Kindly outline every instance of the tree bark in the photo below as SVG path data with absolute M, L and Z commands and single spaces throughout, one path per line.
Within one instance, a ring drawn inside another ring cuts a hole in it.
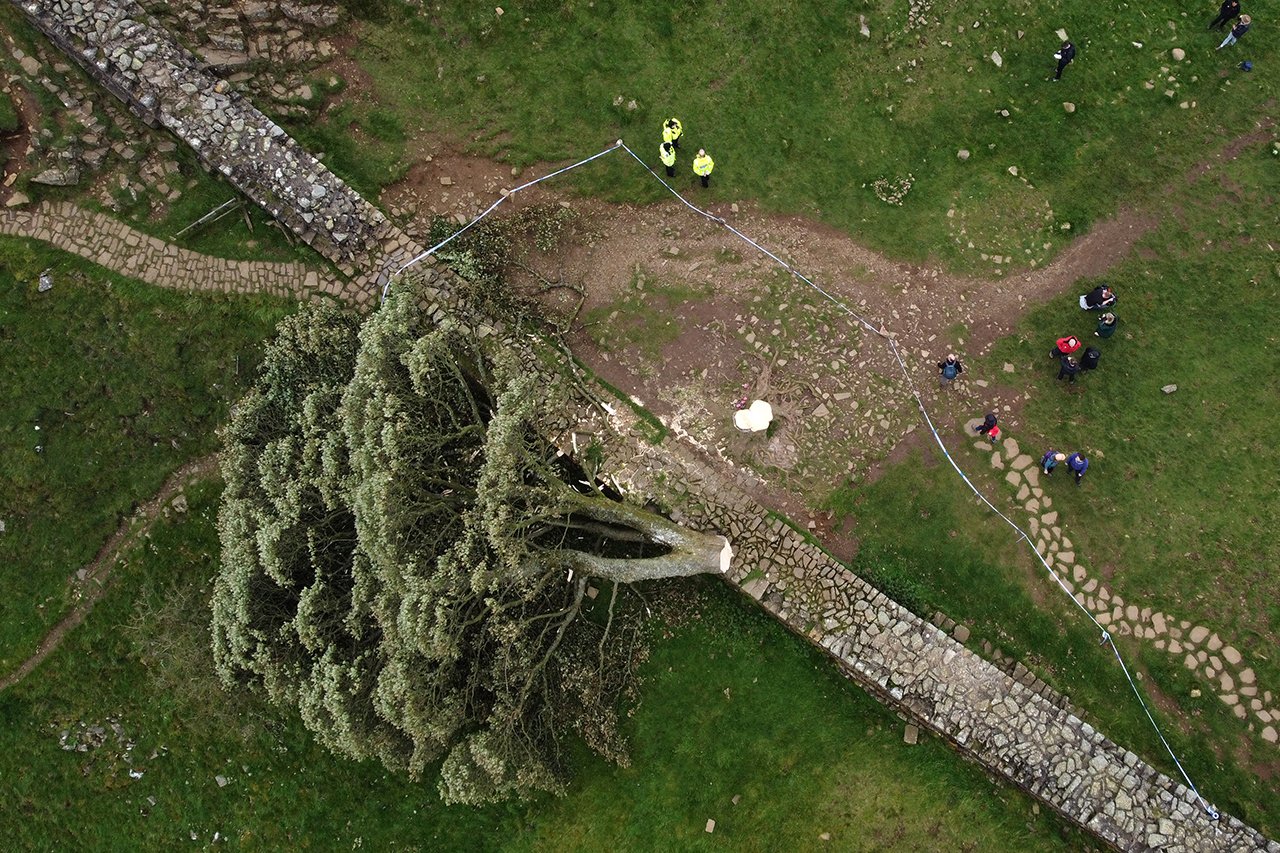
M 721 535 L 701 533 L 678 525 L 659 515 L 622 503 L 572 492 L 569 498 L 575 512 L 599 521 L 632 529 L 644 535 L 648 540 L 671 548 L 670 552 L 662 556 L 645 558 L 609 558 L 574 550 L 560 550 L 551 553 L 576 570 L 587 575 L 623 583 L 707 573 L 723 574 L 728 571 L 733 553 L 728 539 Z

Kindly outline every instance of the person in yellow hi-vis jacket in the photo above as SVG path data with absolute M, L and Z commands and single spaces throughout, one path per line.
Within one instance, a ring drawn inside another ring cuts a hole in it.
M 701 183 L 704 188 L 709 187 L 709 178 L 714 168 L 714 161 L 703 149 L 699 149 L 698 154 L 693 161 L 693 170 L 701 179 Z
M 677 118 L 672 117 L 663 124 L 662 132 L 663 142 L 670 142 L 678 150 L 683 131 L 681 122 Z
M 660 146 L 660 157 L 661 161 L 666 168 L 666 174 L 669 178 L 675 176 L 676 153 L 673 143 L 665 140 Z

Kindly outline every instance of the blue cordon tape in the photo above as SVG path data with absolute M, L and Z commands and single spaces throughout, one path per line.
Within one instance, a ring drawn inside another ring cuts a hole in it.
M 688 209 L 710 221 L 719 224 L 748 244 L 771 259 L 790 274 L 814 290 L 865 328 L 885 339 L 903 374 L 925 423 L 944 457 L 965 484 L 990 510 L 1012 528 L 1027 545 L 1052 579 L 1101 633 L 1101 643 L 1110 646 L 1134 694 L 1157 735 L 1183 778 L 1209 817 L 1216 822 L 1220 817 L 1219 811 L 1205 801 L 1160 729 L 1110 634 L 1070 591 L 1061 578 L 1035 548 L 1029 535 L 986 498 L 955 461 L 937 432 L 893 336 L 876 326 L 779 257 L 734 227 L 724 219 L 694 205 L 672 187 L 619 139 L 614 145 L 591 156 L 519 186 L 500 198 L 467 224 L 444 240 L 410 260 L 397 271 L 397 275 L 430 256 L 478 223 L 516 193 L 602 157 L 618 149 L 624 150 Z M 382 290 L 382 301 L 386 299 L 391 283 L 390 278 Z

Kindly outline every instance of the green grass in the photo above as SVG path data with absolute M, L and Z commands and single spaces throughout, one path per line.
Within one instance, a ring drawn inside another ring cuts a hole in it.
M 158 523 L 146 545 L 116 569 L 113 586 L 84 625 L 25 682 L 0 696 L 0 750 L 11 788 L 0 831 L 17 849 L 158 849 L 219 839 L 262 848 L 473 850 L 536 850 L 807 849 L 827 832 L 836 850 L 927 849 L 1041 851 L 1092 849 L 1089 839 L 1033 808 L 1022 795 L 992 784 L 983 773 L 929 737 L 913 748 L 902 744 L 902 722 L 841 678 L 827 660 L 717 581 L 671 587 L 659 611 L 684 614 L 652 650 L 638 709 L 628 724 L 633 747 L 631 767 L 619 768 L 577 755 L 578 774 L 566 796 L 480 809 L 442 807 L 432 784 L 390 776 L 379 765 L 338 759 L 318 748 L 296 720 L 247 695 L 226 695 L 212 675 L 204 602 L 216 564 L 215 483 L 192 489 L 188 513 Z M 80 732 L 82 723 L 105 727 L 106 743 L 85 753 L 60 749 L 60 734 Z M 714 835 L 703 831 L 708 817 L 717 821 Z
M 16 107 L 11 97 L 6 93 L 0 93 L 0 134 L 14 133 L 21 127 L 21 120 Z
M 1119 294 L 1120 329 L 1108 342 L 1091 338 L 1096 316 L 1079 311 L 1075 297 L 1095 283 L 1086 282 L 1030 313 L 1018 332 L 974 364 L 975 375 L 1002 376 L 1001 364 L 1013 363 L 1030 396 L 1015 427 L 1005 431 L 1034 457 L 1046 446 L 1084 450 L 1093 462 L 1081 489 L 1059 480 L 1044 483 L 1079 562 L 1127 602 L 1209 627 L 1244 653 L 1264 690 L 1279 684 L 1280 582 L 1270 568 L 1280 561 L 1274 530 L 1280 525 L 1272 473 L 1280 466 L 1280 451 L 1268 439 L 1280 414 L 1273 308 L 1280 295 L 1280 271 L 1272 241 L 1280 179 L 1266 140 L 1244 149 L 1237 161 L 1171 193 L 1165 222 L 1107 277 Z M 837 491 L 830 505 L 852 521 L 863 548 L 899 554 L 928 602 L 1025 662 L 1070 697 L 1107 733 L 1171 774 L 1175 771 L 1090 623 L 1047 578 L 1001 522 L 975 502 L 948 466 L 899 465 L 867 489 Z M 1230 713 L 1210 684 L 1183 667 L 1181 657 L 1121 638 L 1123 653 L 1144 674 L 1143 689 L 1160 707 L 1157 718 L 1204 795 L 1274 836 L 1280 827 L 1280 794 L 1266 780 L 1276 750 Z M 1083 377 L 1078 393 L 1064 389 L 1045 353 L 1054 339 L 1071 332 L 1096 342 L 1103 353 L 1100 369 Z M 1011 506 L 1012 493 L 984 454 L 965 446 L 968 439 L 946 432 L 959 461 L 999 506 Z
M 940 610 L 972 629 L 971 647 L 977 648 L 983 639 L 1012 656 L 1068 697 L 1102 731 L 1172 777 L 1178 775 L 1108 648 L 1099 644 L 1100 634 L 1049 579 L 998 520 L 965 491 L 948 465 L 911 458 L 887 471 L 876 483 L 856 491 L 839 490 L 830 504 L 840 518 L 851 517 L 862 547 L 855 569 L 870 561 L 877 565 L 905 573 L 927 605 Z M 1280 827 L 1280 792 L 1253 771 L 1234 749 L 1237 744 L 1261 751 L 1267 749 L 1256 735 L 1248 736 L 1216 697 L 1209 703 L 1192 700 L 1174 718 L 1156 709 L 1157 718 L 1182 763 L 1207 799 L 1273 836 Z M 1148 696 L 1153 685 L 1172 703 L 1191 700 L 1185 679 L 1166 680 L 1173 667 L 1144 672 L 1142 685 Z M 960 461 L 972 473 L 980 472 L 984 456 L 969 450 Z M 1119 642 L 1130 666 L 1140 662 L 1137 645 L 1120 637 Z M 986 483 L 988 494 L 1003 495 L 1001 482 Z M 1057 509 L 1059 489 L 1051 489 Z
M 675 185 L 698 192 L 689 165 L 693 150 L 703 145 L 717 158 L 710 199 L 755 198 L 768 209 L 815 216 L 899 257 L 995 272 L 994 256 L 1009 257 L 1016 266 L 1042 261 L 1070 238 L 1122 204 L 1157 198 L 1163 187 L 1227 140 L 1247 131 L 1277 93 L 1272 43 L 1262 37 L 1216 54 L 1217 36 L 1203 31 L 1213 9 L 1184 12 L 1184 4 L 1163 0 L 1125 9 L 1084 0 L 932 3 L 929 26 L 907 29 L 906 5 L 879 0 L 842 4 L 744 2 L 684 5 L 652 1 L 626 4 L 534 4 L 497 17 L 492 6 L 445 3 L 426 14 L 398 4 L 384 20 L 360 27 L 355 55 L 375 82 L 368 106 L 393 112 L 407 129 L 443 132 L 462 148 L 522 166 L 580 158 L 622 137 L 645 159 L 654 159 L 662 119 L 681 116 L 688 135 Z M 659 201 L 665 192 L 623 156 L 610 156 L 561 179 L 557 185 L 622 201 Z M 1060 83 L 1049 83 L 1058 27 L 1066 27 L 1081 52 Z M 877 180 L 897 186 L 909 179 L 912 186 L 899 207 L 876 197 Z M 1246 55 L 1257 63 L 1253 75 L 1233 68 Z M 1173 46 L 1188 51 L 1185 63 L 1171 61 Z M 867 18 L 872 37 L 859 36 L 859 16 Z M 1004 57 L 1001 69 L 988 58 L 994 49 Z M 972 153 L 965 163 L 955 157 L 961 147 Z
M 151 496 L 174 468 L 215 448 L 214 429 L 253 376 L 261 343 L 288 306 L 262 298 L 211 298 L 166 291 L 114 276 L 89 263 L 31 241 L 4 238 L 0 240 L 0 355 L 8 380 L 0 384 L 0 513 L 7 530 L 0 538 L 0 564 L 13 568 L 0 579 L 0 671 L 8 671 L 32 652 L 38 639 L 67 609 L 65 579 L 90 560 L 136 503 Z M 53 291 L 37 293 L 35 279 L 45 267 L 51 269 Z
M 683 329 L 677 315 L 680 307 L 692 301 L 709 298 L 713 293 L 709 285 L 665 280 L 637 273 L 627 288 L 613 303 L 592 309 L 584 315 L 583 325 L 597 345 L 605 352 L 638 351 L 649 361 L 659 360 L 664 347 L 677 339 Z
M 1280 468 L 1280 448 L 1272 438 L 1280 411 L 1280 362 L 1276 360 L 1275 307 L 1280 296 L 1274 207 L 1280 194 L 1276 159 L 1263 143 L 1247 149 L 1225 170 L 1208 174 L 1171 198 L 1171 214 L 1141 249 L 1108 277 L 1119 293 L 1117 335 L 1098 344 L 1103 353 L 1099 371 L 1083 377 L 1082 394 L 1068 394 L 1055 386 L 1054 372 L 1042 354 L 1060 334 L 1077 333 L 1090 340 L 1095 317 L 1079 312 L 1070 293 L 1031 313 L 1017 335 L 996 347 L 989 363 L 1016 362 L 1032 386 L 1021 432 L 1038 440 L 1085 450 L 1093 459 L 1084 489 L 1054 497 L 1073 539 L 1093 570 L 1114 573 L 1110 586 L 1125 598 L 1210 627 L 1248 655 L 1263 687 L 1280 683 L 1280 661 L 1272 651 L 1280 644 L 1280 577 L 1272 569 L 1280 560 L 1280 505 L 1275 501 L 1275 471 Z M 1178 385 L 1174 394 L 1160 392 L 1168 384 Z
M 281 117 L 279 121 L 306 150 L 318 158 L 368 200 L 376 204 L 381 188 L 399 179 L 407 170 L 408 164 L 403 162 L 404 144 L 408 138 L 408 132 L 400 116 L 383 109 L 357 104 L 341 104 L 318 119 L 304 123 Z

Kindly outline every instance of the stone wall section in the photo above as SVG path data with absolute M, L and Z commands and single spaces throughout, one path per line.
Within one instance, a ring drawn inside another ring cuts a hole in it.
M 870 586 L 749 497 L 750 482 L 670 437 L 658 446 L 629 440 L 611 455 L 612 477 L 625 491 L 663 501 L 683 523 L 728 535 L 736 552 L 730 579 L 788 627 L 822 647 L 852 680 L 950 742 L 994 774 L 1017 785 L 1069 819 L 1122 851 L 1262 851 L 1280 853 L 1280 847 L 1229 814 L 1211 821 L 1191 791 L 1102 735 L 1071 710 L 1069 702 L 1026 674 L 1016 678 L 968 650 L 940 628 L 915 616 Z M 167 128 L 193 147 L 209 168 L 214 168 L 350 276 L 372 270 L 334 295 L 361 307 L 375 304 L 381 284 L 402 260 L 422 251 L 409 238 L 156 25 L 131 0 L 13 0 L 36 25 L 145 121 Z M 431 289 L 429 310 L 437 319 L 451 313 L 460 290 L 451 272 L 428 262 L 413 270 Z M 640 433 L 632 416 L 620 404 L 609 413 L 608 424 L 585 422 L 585 432 L 636 437 Z M 125 241 L 107 248 L 107 260 L 138 247 Z M 476 330 L 484 336 L 499 330 L 483 324 Z M 256 290 L 256 280 L 237 289 Z
M 131 0 L 13 0 L 32 23 L 145 122 L 168 129 L 189 145 L 209 170 L 215 170 L 350 277 L 355 277 L 342 293 L 345 300 L 364 306 L 375 304 L 382 285 L 393 271 L 423 249 L 375 208 L 293 140 L 287 133 L 222 80 Z

